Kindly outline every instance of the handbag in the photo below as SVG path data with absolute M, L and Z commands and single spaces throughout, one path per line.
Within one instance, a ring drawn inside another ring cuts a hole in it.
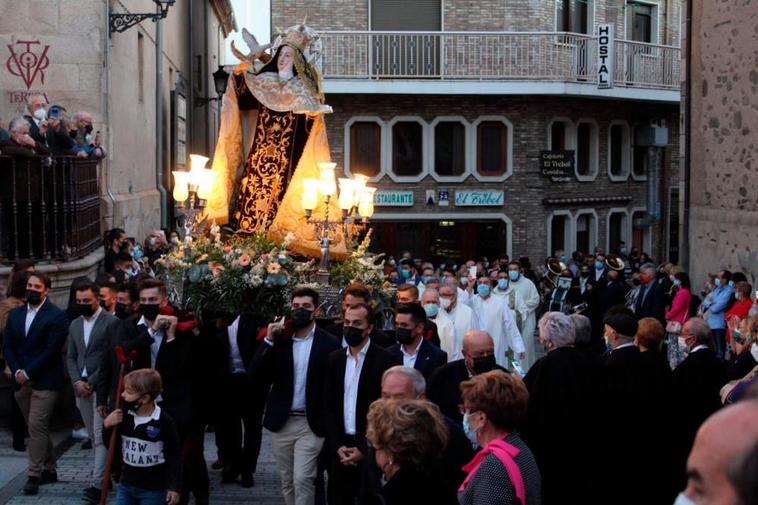
M 666 328 L 666 332 L 672 334 L 680 334 L 684 324 L 677 321 L 671 321 L 667 321 Z M 689 310 L 686 311 L 684 321 L 688 321 L 688 316 Z

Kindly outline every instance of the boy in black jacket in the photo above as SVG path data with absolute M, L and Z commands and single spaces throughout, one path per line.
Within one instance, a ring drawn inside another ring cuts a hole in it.
M 117 491 L 116 505 L 153 505 L 160 504 L 177 505 L 180 499 L 181 473 L 181 461 L 178 435 L 173 419 L 156 404 L 155 400 L 162 391 L 161 375 L 154 369 L 141 369 L 129 373 L 124 377 L 123 409 L 114 410 L 104 421 L 106 444 L 110 436 L 110 429 L 117 427 L 122 456 L 121 475 Z M 122 415 L 123 410 L 127 410 L 127 416 Z

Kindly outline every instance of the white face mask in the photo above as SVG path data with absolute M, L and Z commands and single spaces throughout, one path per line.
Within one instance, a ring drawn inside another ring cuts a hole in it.
M 685 495 L 682 491 L 677 497 L 673 505 L 695 505 L 695 502 Z
M 753 358 L 757 361 L 758 361 L 758 343 L 754 342 L 751 346 L 750 348 L 750 352 Z
M 451 300 L 447 298 L 441 297 L 440 300 L 440 306 L 443 310 L 447 310 L 450 306 L 452 302 L 451 301 Z
M 678 345 L 679 347 L 685 354 L 689 352 L 689 348 L 687 344 L 686 343 L 686 338 L 681 336 L 679 337 L 678 338 Z
M 37 110 L 33 114 L 36 119 L 40 121 L 44 121 L 47 117 L 47 113 L 45 109 L 41 108 Z

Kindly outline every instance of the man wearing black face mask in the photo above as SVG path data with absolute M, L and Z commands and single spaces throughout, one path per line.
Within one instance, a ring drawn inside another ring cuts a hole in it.
M 263 426 L 270 432 L 274 457 L 281 476 L 282 492 L 287 503 L 313 503 L 315 495 L 315 483 L 318 456 L 322 449 L 326 432 L 324 421 L 324 388 L 329 353 L 340 348 L 339 339 L 316 326 L 314 317 L 318 315 L 319 293 L 312 289 L 303 287 L 293 290 L 290 305 L 292 319 L 269 324 L 263 344 L 259 347 L 247 370 L 254 384 L 271 385 L 266 404 Z
M 354 503 L 358 493 L 367 446 L 365 435 L 368 409 L 371 403 L 381 396 L 381 376 L 390 365 L 390 354 L 369 340 L 372 327 L 369 323 L 370 309 L 365 305 L 359 304 L 346 309 L 343 335 L 348 345 L 347 349 L 334 351 L 329 356 L 328 374 L 326 384 L 327 443 L 331 465 L 330 477 L 331 499 L 337 505 Z
M 425 379 L 429 377 L 434 370 L 447 363 L 447 353 L 432 344 L 424 339 L 424 330 L 426 319 L 426 313 L 420 305 L 414 303 L 403 305 L 398 305 L 396 309 L 395 322 L 397 344 L 387 349 L 392 357 L 392 365 L 401 365 L 413 368 L 421 372 Z
M 452 361 L 439 368 L 432 374 L 428 383 L 427 394 L 428 398 L 439 406 L 441 412 L 446 416 L 456 420 L 462 424 L 463 418 L 459 408 L 462 402 L 459 384 L 475 375 L 496 369 L 507 371 L 496 364 L 494 353 L 494 342 L 492 338 L 487 332 L 476 330 L 471 330 L 464 335 L 463 346 L 463 359 Z
M 100 498 L 100 487 L 103 475 L 107 450 L 103 443 L 103 419 L 95 409 L 96 404 L 93 385 L 97 383 L 99 366 L 101 361 L 107 334 L 118 331 L 120 324 L 118 319 L 101 308 L 97 295 L 98 289 L 93 283 L 79 285 L 76 289 L 74 307 L 80 315 L 69 325 L 69 338 L 66 364 L 76 397 L 76 404 L 82 416 L 90 439 L 94 447 L 94 461 L 91 486 L 84 490 L 84 499 L 96 503 Z
M 136 287 L 133 283 L 123 283 L 118 286 L 116 301 L 116 305 L 113 314 L 121 320 L 132 319 L 138 314 L 139 303 L 138 294 Z
M 59 393 L 64 384 L 62 351 L 67 335 L 68 321 L 66 315 L 46 298 L 52 283 L 44 273 L 34 272 L 27 281 L 26 304 L 10 311 L 3 335 L 4 355 L 15 382 L 15 398 L 29 427 L 30 439 L 28 447 L 29 461 L 28 480 L 24 488 L 24 494 L 37 494 L 40 483 L 57 481 L 57 476 L 52 441 L 49 434 L 49 421 Z

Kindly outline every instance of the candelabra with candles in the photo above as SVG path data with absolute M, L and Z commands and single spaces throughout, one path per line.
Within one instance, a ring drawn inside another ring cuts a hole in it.
M 189 248 L 197 225 L 201 220 L 206 201 L 211 196 L 215 180 L 215 172 L 211 169 L 205 167 L 210 158 L 200 155 L 190 154 L 191 166 L 190 171 L 173 170 L 174 182 L 173 197 L 176 203 L 178 213 L 184 216 L 183 224 L 185 248 Z
M 319 179 L 304 179 L 303 186 L 302 204 L 307 221 L 315 226 L 319 239 L 321 256 L 316 280 L 321 284 L 328 284 L 330 279 L 329 269 L 331 239 L 328 233 L 343 225 L 346 239 L 349 235 L 349 227 L 354 226 L 358 218 L 364 226 L 373 214 L 374 208 L 373 200 L 376 188 L 366 186 L 367 177 L 362 175 L 356 175 L 351 178 L 339 178 L 339 184 L 338 205 L 342 214 L 340 220 L 330 220 L 329 212 L 330 202 L 338 190 L 335 178 L 335 170 L 336 164 L 331 162 L 318 163 L 319 173 Z M 323 204 L 324 212 L 323 217 L 318 219 L 313 217 L 313 211 L 319 204 L 320 199 Z

